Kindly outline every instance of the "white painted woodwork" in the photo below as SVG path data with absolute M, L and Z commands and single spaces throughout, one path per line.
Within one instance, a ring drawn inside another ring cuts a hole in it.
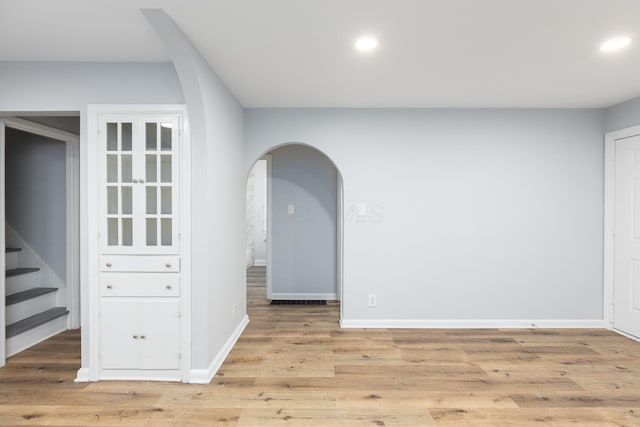
M 102 369 L 170 369 L 174 370 L 180 368 L 179 326 L 179 303 L 175 301 L 117 301 L 104 299 L 101 305 L 101 341 L 100 356 Z
M 6 295 L 11 295 L 20 292 L 29 290 L 42 284 L 42 282 L 40 279 L 40 272 L 35 272 L 9 277 L 6 278 Z
M 50 292 L 21 302 L 6 306 L 6 323 L 9 325 L 57 306 L 56 305 L 56 292 Z
M 181 154 L 188 156 L 188 151 L 183 152 L 182 112 L 154 114 L 154 110 L 162 111 L 162 107 L 128 111 L 132 107 L 123 106 L 119 113 L 116 106 L 107 113 L 95 115 L 98 147 L 95 185 L 98 197 L 94 205 L 98 214 L 98 242 L 92 275 L 96 285 L 91 287 L 90 307 L 97 312 L 97 345 L 91 349 L 93 367 L 89 367 L 89 379 L 166 380 L 178 381 L 188 379 L 188 367 L 183 356 L 189 357 L 189 341 L 184 335 L 188 330 L 183 321 L 183 297 L 188 297 L 188 292 L 182 293 L 181 281 L 189 273 L 182 271 L 183 242 L 180 215 L 186 199 L 180 192 L 181 182 L 186 181 L 180 164 Z
M 67 319 L 68 315 L 64 315 L 52 320 L 15 336 L 6 339 L 6 356 L 9 357 L 18 353 L 36 344 L 45 340 L 66 330 L 67 328 Z
M 615 171 L 614 234 L 615 238 L 614 287 L 614 311 L 613 322 L 614 328 L 636 337 L 640 337 L 640 134 L 632 137 L 616 141 L 615 148 Z
M 176 183 L 179 176 L 179 144 L 180 122 L 178 116 L 128 115 L 103 115 L 99 121 L 99 149 L 101 154 L 98 169 L 100 184 L 99 210 L 100 214 L 100 246 L 102 254 L 179 254 L 179 187 Z
M 177 256 L 146 256 L 142 255 L 120 256 L 109 255 L 100 257 L 100 270 L 103 272 L 180 272 L 180 258 Z
M 115 274 L 104 274 L 100 276 L 100 289 L 102 297 L 176 297 L 180 296 L 180 279 L 178 275 L 160 273 L 134 274 L 127 274 L 121 275 Z

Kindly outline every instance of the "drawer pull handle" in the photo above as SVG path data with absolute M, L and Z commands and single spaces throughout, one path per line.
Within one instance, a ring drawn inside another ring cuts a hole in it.
M 172 288 L 172 286 L 170 285 L 166 285 L 166 289 L 169 290 L 173 289 Z
M 110 267 L 108 268 L 112 267 L 112 263 L 108 262 L 106 263 L 106 267 Z
M 109 284 L 107 285 L 106 286 L 107 289 L 112 289 L 112 285 Z
M 171 263 L 167 263 L 164 265 L 168 268 L 171 268 Z
M 144 339 L 147 337 L 144 335 L 140 335 L 140 339 Z
M 133 339 L 138 339 L 138 335 L 133 335 Z

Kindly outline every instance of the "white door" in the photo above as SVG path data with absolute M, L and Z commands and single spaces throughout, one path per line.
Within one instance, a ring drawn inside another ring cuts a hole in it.
M 640 338 L 640 134 L 634 137 L 618 140 L 615 144 L 615 189 L 614 216 L 615 226 L 614 233 L 615 237 L 614 286 L 614 307 L 613 324 L 614 328 L 626 333 Z

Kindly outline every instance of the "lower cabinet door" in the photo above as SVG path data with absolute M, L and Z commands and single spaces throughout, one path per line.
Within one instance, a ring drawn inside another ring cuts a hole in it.
M 180 369 L 180 327 L 179 301 L 119 301 L 118 299 L 104 298 L 101 304 L 100 329 L 100 360 L 102 369 L 143 370 L 175 370 Z
M 101 303 L 100 330 L 100 364 L 103 369 L 139 369 L 140 363 L 140 347 L 139 332 L 140 328 L 139 321 L 138 303 L 132 302 L 124 302 L 108 301 Z
M 156 301 L 158 302 L 140 303 L 139 310 L 141 327 L 140 354 L 140 368 L 151 370 L 175 370 L 180 369 L 180 331 L 179 327 L 180 323 L 179 302 L 171 301 Z

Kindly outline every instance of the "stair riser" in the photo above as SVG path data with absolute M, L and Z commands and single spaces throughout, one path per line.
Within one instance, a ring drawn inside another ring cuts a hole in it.
M 32 288 L 43 284 L 38 282 L 39 278 L 39 272 L 33 272 L 35 273 L 30 273 L 6 278 L 6 295 L 14 294 L 15 293 L 25 291 Z
M 9 252 L 11 253 L 6 253 L 6 269 L 11 269 L 18 268 L 20 265 L 19 260 L 20 252 Z
M 47 339 L 67 329 L 67 315 L 64 315 L 39 326 L 7 339 L 6 342 L 6 351 L 7 357 L 11 356 L 38 343 Z
M 50 293 L 48 294 L 42 295 L 22 302 L 10 305 L 6 307 L 6 314 L 7 324 L 11 324 L 56 306 L 56 293 Z

